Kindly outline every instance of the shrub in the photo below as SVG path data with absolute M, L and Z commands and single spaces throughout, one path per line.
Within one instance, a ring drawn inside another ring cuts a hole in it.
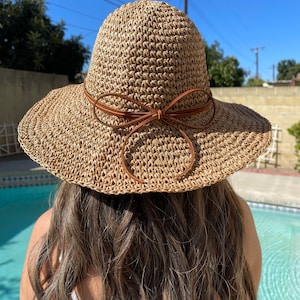
M 299 122 L 293 125 L 289 128 L 288 129 L 288 133 L 295 137 L 296 141 L 295 148 L 296 155 L 298 159 L 298 161 L 295 167 L 295 170 L 296 168 L 299 173 L 300 171 L 300 120 Z

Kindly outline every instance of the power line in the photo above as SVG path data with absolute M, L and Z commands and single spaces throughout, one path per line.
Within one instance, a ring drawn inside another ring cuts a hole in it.
M 48 5 L 50 5 L 58 7 L 72 12 L 80 15 L 83 16 L 93 19 L 95 19 L 99 21 L 100 19 L 100 21 L 102 20 L 98 17 L 86 14 L 82 12 L 66 7 L 59 4 L 58 4 L 51 2 L 47 2 Z
M 73 24 L 65 23 L 66 27 L 70 27 L 68 26 L 72 27 L 84 30 L 91 32 L 97 32 L 99 31 L 94 29 L 78 26 Z
M 121 5 L 125 4 L 125 3 L 119 0 L 111 1 L 113 0 L 103 0 L 117 7 L 121 6 Z
M 193 3 L 193 13 L 196 14 L 199 19 L 200 20 L 207 25 L 207 28 L 213 32 L 216 36 L 218 36 L 222 44 L 226 44 L 228 48 L 230 48 L 233 53 L 236 57 L 240 57 L 244 59 L 246 61 L 253 63 L 253 61 L 254 60 L 250 59 L 250 56 L 246 54 L 243 50 L 233 44 L 224 36 L 223 31 L 216 27 L 215 24 L 217 24 L 213 21 L 212 23 L 210 20 L 204 12 L 200 5 L 201 2 L 195 1 Z M 213 5 L 213 3 L 210 4 Z M 238 38 L 243 38 L 241 37 L 240 37 Z

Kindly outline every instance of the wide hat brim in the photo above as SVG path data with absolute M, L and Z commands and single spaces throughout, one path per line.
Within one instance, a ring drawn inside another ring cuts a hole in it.
M 87 187 L 106 194 L 144 193 L 151 192 L 180 192 L 194 190 L 211 185 L 224 179 L 252 162 L 264 151 L 270 142 L 272 136 L 270 123 L 264 118 L 249 108 L 239 104 L 226 103 L 215 99 L 216 106 L 215 117 L 212 123 L 205 129 L 184 128 L 185 133 L 191 141 L 195 150 L 195 160 L 191 169 L 183 178 L 178 178 L 178 174 L 184 171 L 189 162 L 191 153 L 186 141 L 179 133 L 160 121 L 156 121 L 141 128 L 129 138 L 126 148 L 125 157 L 128 167 L 134 176 L 143 180 L 143 184 L 130 177 L 125 171 L 120 158 L 122 145 L 129 129 L 115 129 L 101 123 L 95 119 L 92 105 L 88 102 L 84 92 L 83 84 L 69 86 L 51 91 L 47 96 L 37 103 L 29 110 L 20 123 L 18 128 L 20 145 L 28 155 L 52 174 L 65 181 Z

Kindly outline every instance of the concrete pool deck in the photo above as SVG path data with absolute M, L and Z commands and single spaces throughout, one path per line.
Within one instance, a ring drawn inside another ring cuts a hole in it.
M 248 201 L 300 208 L 300 174 L 293 170 L 283 170 L 275 168 L 265 169 L 246 168 L 228 177 L 228 178 L 237 193 L 243 198 Z M 37 164 L 23 154 L 8 157 L 4 157 L 0 158 L 0 187 L 8 187 L 8 184 L 22 183 L 21 184 L 26 186 L 26 181 L 38 181 L 39 184 L 55 182 L 56 178 L 51 175 L 44 170 Z M 8 182 L 7 178 L 11 179 Z
M 300 174 L 292 171 L 288 172 L 284 171 L 274 171 L 260 170 L 247 168 L 230 176 L 229 180 L 237 193 L 244 199 L 248 201 L 277 205 L 300 208 Z

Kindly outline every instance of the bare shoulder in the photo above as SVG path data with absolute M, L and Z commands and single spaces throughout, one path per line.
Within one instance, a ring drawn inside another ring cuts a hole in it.
M 32 248 L 40 239 L 42 237 L 48 232 L 52 215 L 52 209 L 49 209 L 40 216 L 35 223 L 32 231 L 27 250 L 27 255 Z
M 34 295 L 29 278 L 28 271 L 28 265 L 30 261 L 29 257 L 32 252 L 33 248 L 44 235 L 48 232 L 50 224 L 52 213 L 52 209 L 49 209 L 38 218 L 33 228 L 30 239 L 28 244 L 27 251 L 24 263 L 20 285 L 20 299 L 33 299 Z
M 47 232 L 49 228 L 52 215 L 52 208 L 42 214 L 37 220 L 34 226 L 32 234 L 33 233 L 34 233 L 38 235 L 42 235 L 46 233 Z
M 246 201 L 239 197 L 238 197 L 240 204 L 240 205 L 242 209 L 244 220 L 246 221 L 246 225 L 254 225 L 254 221 L 252 213 L 249 206 Z
M 239 198 L 243 214 L 245 227 L 245 240 L 244 245 L 246 258 L 252 275 L 254 284 L 256 291 L 258 290 L 259 283 L 261 274 L 262 264 L 262 256 L 260 244 L 253 217 L 252 213 L 247 203 L 243 199 Z
M 35 245 L 38 240 L 48 232 L 52 215 L 52 209 L 49 209 L 40 216 L 35 223 L 32 231 L 28 246 L 27 252 Z
M 249 206 L 246 201 L 245 201 L 241 198 L 239 198 L 240 203 L 242 210 L 245 227 L 246 241 L 246 246 L 249 246 L 253 243 L 248 244 L 247 241 L 248 243 L 251 239 L 253 242 L 257 241 L 258 243 L 258 238 L 254 220 L 252 213 Z
M 239 198 L 240 203 L 242 210 L 245 227 L 246 241 L 246 246 L 249 246 L 251 245 L 251 243 L 248 245 L 247 241 L 248 243 L 252 238 L 253 240 L 254 241 L 258 240 L 258 238 L 255 225 L 253 216 L 249 206 L 246 201 L 245 201 L 241 198 Z

